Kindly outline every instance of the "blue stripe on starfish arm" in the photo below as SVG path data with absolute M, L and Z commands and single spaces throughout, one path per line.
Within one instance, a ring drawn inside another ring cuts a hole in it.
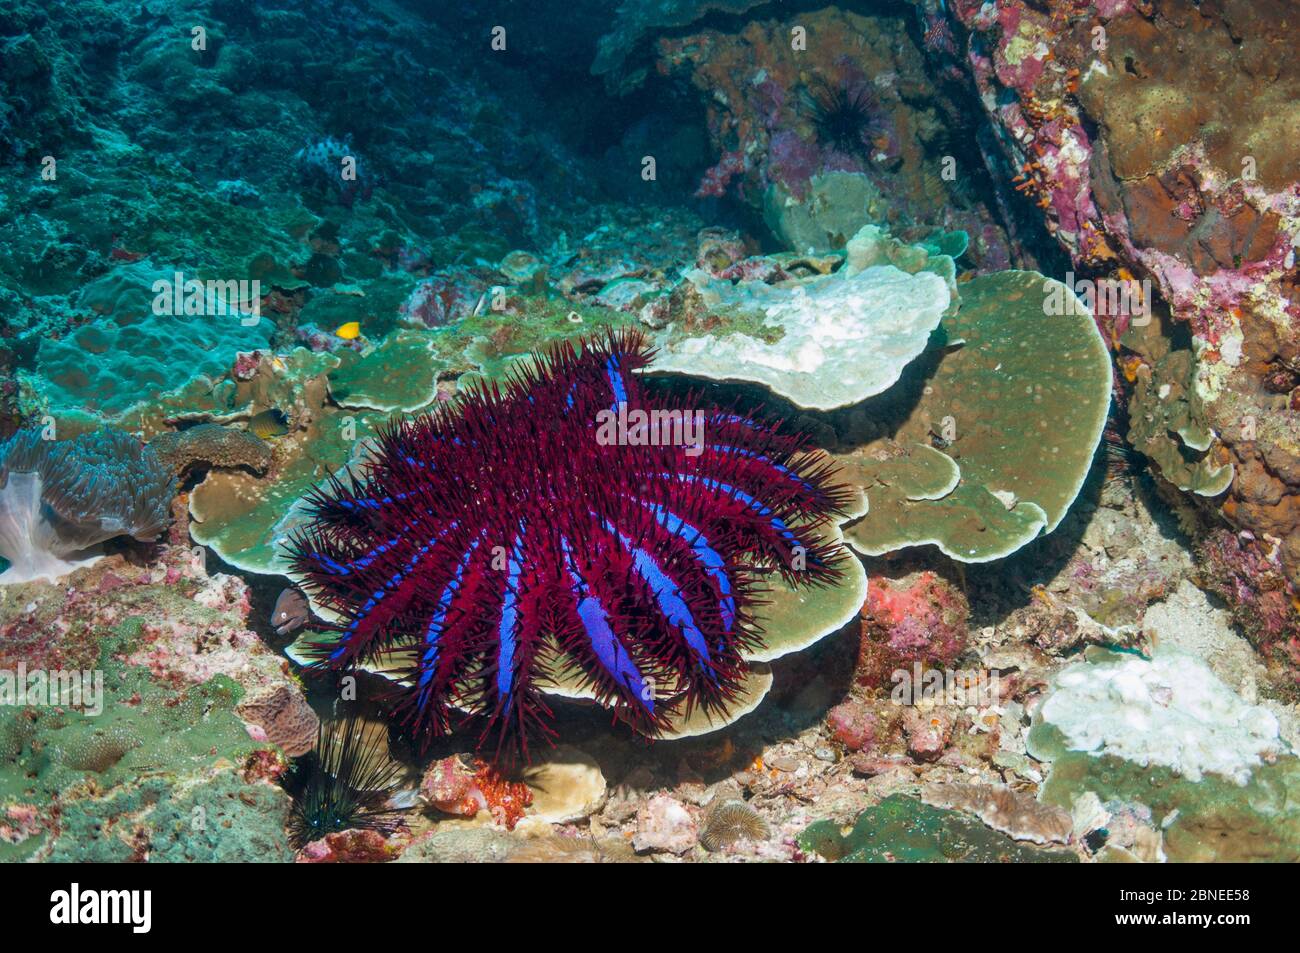
M 736 604 L 731 594 L 731 582 L 727 574 L 723 557 L 712 548 L 708 540 L 699 529 L 688 523 L 662 505 L 639 501 L 653 512 L 657 520 L 668 532 L 681 538 L 690 544 L 696 557 L 706 568 L 717 584 L 721 595 L 719 607 L 726 633 L 730 634 L 734 626 Z
M 626 385 L 617 357 L 612 355 L 606 360 L 606 370 L 614 397 L 614 409 L 621 403 L 627 403 L 628 399 Z
M 402 492 L 391 496 L 348 499 L 339 499 L 331 502 L 341 508 L 348 511 L 361 509 L 368 510 L 376 510 L 385 505 L 390 505 L 396 502 L 404 501 L 415 494 L 411 492 Z
M 454 572 L 452 578 L 442 592 L 437 606 L 429 621 L 423 642 L 424 650 L 420 663 L 421 674 L 417 686 L 420 690 L 419 705 L 423 706 L 427 702 L 428 686 L 436 669 L 440 645 L 439 641 L 443 633 L 446 617 L 456 594 L 459 590 L 466 570 L 479 543 L 479 539 L 474 539 L 463 555 Z
M 568 574 L 573 583 L 577 604 L 576 609 L 594 653 L 601 666 L 618 682 L 628 689 L 650 713 L 654 713 L 654 694 L 648 691 L 643 676 L 620 641 L 616 637 L 608 620 L 608 614 L 597 597 L 593 594 L 574 563 L 567 538 L 561 536 L 560 541 Z
M 514 662 L 520 620 L 518 605 L 518 583 L 523 564 L 523 532 L 515 537 L 512 551 L 507 561 L 507 579 L 500 620 L 498 625 L 499 651 L 497 678 L 497 691 L 499 698 L 508 703 L 513 690 Z
M 802 488 L 814 493 L 818 492 L 816 488 L 788 468 L 775 462 L 768 457 L 751 450 L 727 445 L 710 445 L 708 449 L 722 453 L 733 453 L 766 464 L 776 471 L 800 484 Z
M 431 552 L 437 542 L 437 538 L 431 538 L 428 542 L 417 548 L 404 567 L 395 572 L 362 606 L 344 631 L 337 648 L 330 654 L 329 661 L 335 661 L 342 657 L 351 647 L 351 643 L 373 610 L 412 573 L 421 560 Z M 453 530 L 456 524 L 452 524 Z
M 378 557 L 399 546 L 407 537 L 403 535 L 399 535 L 379 544 L 373 549 L 358 557 L 343 563 L 339 563 L 323 553 L 313 552 L 307 554 L 308 558 L 314 559 L 321 563 L 327 573 L 334 575 L 348 575 L 353 571 L 367 569 Z M 415 521 L 408 521 L 402 528 L 404 534 L 408 533 L 415 528 Z
M 706 641 L 681 593 L 679 586 L 663 569 L 650 553 L 634 544 L 630 539 L 611 524 L 605 523 L 606 529 L 617 536 L 621 545 L 633 558 L 634 567 L 638 575 L 650 586 L 660 610 L 669 623 L 679 627 L 688 644 L 695 652 L 708 677 L 715 682 L 717 678 Z
M 770 525 L 793 547 L 807 549 L 781 519 L 773 515 L 770 508 L 752 496 L 737 488 L 713 479 L 700 477 L 692 474 L 677 474 L 676 478 L 691 482 L 698 482 L 710 489 L 726 494 L 741 502 L 761 516 L 768 518 Z M 663 476 L 673 478 L 672 474 L 663 474 Z

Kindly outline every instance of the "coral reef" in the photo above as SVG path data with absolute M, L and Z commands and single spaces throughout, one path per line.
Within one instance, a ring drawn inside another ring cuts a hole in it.
M 924 251 L 909 271 L 878 260 L 881 256 L 851 247 L 845 265 L 833 273 L 774 283 L 757 279 L 734 282 L 698 270 L 686 273 L 690 296 L 698 298 L 702 315 L 692 314 L 661 338 L 662 351 L 653 364 L 654 371 L 675 371 L 718 380 L 760 382 L 800 406 L 825 410 L 855 404 L 894 385 L 905 366 L 920 355 L 951 301 L 950 289 Z M 869 228 L 853 237 L 860 247 L 876 240 Z M 708 334 L 693 334 L 691 324 L 720 327 Z
M 5 704 L 0 712 L 0 817 L 27 819 L 0 843 L 0 859 L 66 861 L 284 861 L 292 857 L 285 830 L 291 802 L 272 781 L 285 769 L 284 757 L 268 744 L 254 740 L 237 710 L 244 696 L 298 691 L 275 656 L 245 627 L 249 593 L 236 578 L 207 575 L 186 548 L 168 548 L 148 567 L 130 565 L 119 556 L 109 556 L 92 567 L 78 569 L 63 586 L 32 582 L 0 588 L 0 661 L 10 702 L 26 671 L 27 703 Z M 35 673 L 61 677 L 61 707 L 46 706 Z
M 1140 4 L 1076 4 L 1051 12 L 1017 1 L 990 8 L 973 3 L 948 4 L 945 15 L 971 38 L 962 60 L 996 127 L 991 151 L 1006 168 L 1019 169 L 1020 190 L 1036 200 L 1051 231 L 1079 270 L 1124 281 L 1149 279 L 1160 320 L 1139 328 L 1122 313 L 1099 314 L 1137 386 L 1127 398 L 1138 445 L 1175 486 L 1215 499 L 1201 505 L 1251 535 L 1244 546 L 1263 554 L 1276 550 L 1291 590 L 1300 578 L 1294 515 L 1296 434 L 1285 396 L 1294 386 L 1295 262 L 1297 174 L 1291 136 L 1300 74 L 1288 53 L 1290 12 L 1282 2 L 1199 4 L 1191 0 L 1154 0 Z M 1239 619 L 1249 625 L 1254 603 L 1233 601 Z M 1300 618 L 1295 614 L 1285 623 L 1293 634 Z
M 701 194 L 736 194 L 750 205 L 763 208 L 770 225 L 798 251 L 805 251 L 813 232 L 791 232 L 778 225 L 792 206 L 817 207 L 812 215 L 840 221 L 840 227 L 822 233 L 835 248 L 866 223 L 886 224 L 909 238 L 921 238 L 935 229 L 965 229 L 975 238 L 970 253 L 982 267 L 1007 267 L 1010 253 L 1006 235 L 974 195 L 985 173 L 955 146 L 968 107 L 927 75 L 921 49 L 915 44 L 906 19 L 891 12 L 867 15 L 831 7 L 767 19 L 702 24 L 698 31 L 660 37 L 654 47 L 656 72 L 666 77 L 689 79 L 705 106 L 710 139 L 719 158 L 700 186 Z M 843 135 L 831 128 L 828 117 L 843 117 L 848 128 Z M 848 188 L 826 188 L 829 175 Z M 629 70 L 624 82 L 635 83 L 642 74 Z M 610 37 L 623 35 L 623 23 Z
M 1287 751 L 1276 716 L 1262 707 L 1247 705 L 1197 658 L 1169 649 L 1158 651 L 1150 660 L 1090 650 L 1087 661 L 1064 668 L 1054 679 L 1053 689 L 1036 713 L 1028 743 L 1039 759 L 1049 761 L 1065 751 L 1084 751 L 1096 756 L 1111 755 L 1143 766 L 1162 765 L 1194 782 L 1212 772 L 1244 785 L 1254 767 L 1275 760 Z
M 949 557 L 969 563 L 1006 557 L 1042 533 L 1056 530 L 1082 488 L 1106 421 L 1112 389 L 1109 356 L 1086 308 L 1048 310 L 1054 298 L 1072 301 L 1072 293 L 1058 283 L 1032 272 L 1006 272 L 976 278 L 961 285 L 961 308 L 940 323 L 947 342 L 957 347 L 942 355 L 921 396 L 890 438 L 842 459 L 869 496 L 868 513 L 845 531 L 848 542 L 865 555 L 879 555 L 911 545 L 934 544 Z
M 36 354 L 34 372 L 20 375 L 32 413 L 133 424 L 147 405 L 224 374 L 240 352 L 251 352 L 270 344 L 271 323 L 248 310 L 257 303 L 239 301 L 237 286 L 232 294 L 200 283 L 198 292 L 186 290 L 184 275 L 156 269 L 143 262 L 122 266 L 83 288 L 78 305 L 96 316 L 64 337 L 41 339 Z M 186 302 L 173 314 L 172 295 Z M 168 308 L 160 313 L 156 299 L 166 297 Z M 167 290 L 159 292 L 156 283 L 161 281 Z
M 1300 693 L 1300 309 L 1300 103 L 1294 11 L 1284 0 L 920 0 L 842 7 L 730 0 L 571 1 L 558 22 L 548 4 L 444 5 L 230 0 L 11 0 L 0 16 L 0 570 L 0 861 L 243 862 L 1289 861 L 1300 861 Z M 597 413 L 702 410 L 700 444 L 644 446 L 637 426 L 597 441 Z M 567 741 L 510 763 L 520 728 Z

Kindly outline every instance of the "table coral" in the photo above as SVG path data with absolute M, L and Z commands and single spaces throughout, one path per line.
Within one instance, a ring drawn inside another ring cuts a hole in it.
M 878 555 L 911 545 L 935 544 L 950 557 L 971 563 L 1004 557 L 1060 524 L 1083 486 L 1106 421 L 1111 393 L 1110 357 L 1088 311 L 1082 307 L 1049 314 L 1049 302 L 1063 286 L 1033 272 L 1005 272 L 976 278 L 960 286 L 961 307 L 940 322 L 951 348 L 936 356 L 938 366 L 890 440 L 878 441 L 842 459 L 866 492 L 870 509 L 846 530 L 846 538 L 865 555 Z
M 971 33 L 962 60 L 997 130 L 996 149 L 1019 173 L 1019 188 L 1039 204 L 1046 223 L 1077 266 L 1124 280 L 1147 278 L 1169 311 L 1170 326 L 1150 334 L 1125 333 L 1122 321 L 1108 333 L 1148 367 L 1155 384 L 1133 395 L 1132 417 L 1157 419 L 1146 436 L 1157 471 L 1180 487 L 1216 498 L 1202 505 L 1258 538 L 1296 539 L 1297 437 L 1291 412 L 1268 394 L 1294 388 L 1295 320 L 1295 247 L 1300 228 L 1299 172 L 1293 146 L 1300 75 L 1291 49 L 1290 9 L 1282 2 L 1199 4 L 1191 0 L 1153 0 L 1149 3 L 1079 3 L 1045 11 L 1017 0 L 991 5 L 964 1 L 947 5 L 951 24 Z M 1173 388 L 1195 427 L 1195 439 L 1176 441 L 1160 429 L 1166 388 Z M 1190 352 L 1176 374 L 1160 372 L 1179 323 L 1191 332 Z M 1291 587 L 1300 579 L 1300 544 L 1284 543 L 1280 556 Z M 1252 610 L 1243 603 L 1237 613 L 1245 621 Z M 1300 625 L 1298 614 L 1287 622 L 1293 633 Z
M 577 672 L 580 685 L 639 729 L 652 733 L 667 727 L 665 711 L 679 707 L 726 719 L 732 702 L 746 693 L 747 653 L 765 648 L 749 609 L 763 591 L 748 566 L 774 564 L 790 587 L 855 587 L 861 570 L 824 531 L 854 500 L 803 442 L 759 420 L 716 408 L 700 410 L 646 390 L 636 374 L 652 357 L 644 337 L 624 333 L 556 349 L 503 389 L 476 390 L 452 405 L 383 432 L 372 463 L 358 477 L 324 483 L 306 502 L 312 522 L 290 540 L 291 563 L 315 599 L 341 617 L 339 638 L 316 646 L 321 665 L 341 671 L 385 653 L 408 655 L 408 685 L 399 715 L 422 741 L 447 732 L 453 710 L 468 708 L 486 716 L 497 740 L 527 752 L 528 736 L 545 730 L 550 713 L 535 682 L 552 670 Z M 612 419 L 651 413 L 698 416 L 709 436 L 652 435 L 643 423 L 629 436 L 611 433 Z M 536 444 L 535 421 L 549 422 L 551 439 Z M 492 643 L 469 636 L 492 619 Z M 566 466 L 559 467 L 540 449 L 564 454 Z M 482 506 L 483 492 L 496 492 L 496 506 Z M 407 619 L 420 618 L 414 639 Z M 519 464 L 534 454 L 533 469 Z
M 953 298 L 943 272 L 951 270 L 951 260 L 939 255 L 932 263 L 923 249 L 911 262 L 899 259 L 908 269 L 852 249 L 843 266 L 834 272 L 776 282 L 718 279 L 698 269 L 687 273 L 690 297 L 699 305 L 677 316 L 674 324 L 658 337 L 661 348 L 650 370 L 657 372 L 678 372 L 711 379 L 760 382 L 800 406 L 825 410 L 854 404 L 892 387 L 907 364 L 920 355 Z M 867 242 L 868 227 L 855 234 L 850 244 Z M 713 333 L 695 331 L 700 324 Z

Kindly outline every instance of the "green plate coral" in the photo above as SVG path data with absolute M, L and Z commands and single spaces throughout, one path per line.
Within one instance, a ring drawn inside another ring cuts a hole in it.
M 1055 530 L 1081 490 L 1106 422 L 1111 390 L 1110 356 L 1093 320 L 1081 304 L 1074 314 L 1048 314 L 1044 304 L 1054 290 L 1069 294 L 1062 285 L 1033 272 L 1013 271 L 978 277 L 961 285 L 961 308 L 943 319 L 941 329 L 950 346 L 920 389 L 920 397 L 897 428 L 892 442 L 882 442 L 841 459 L 867 491 L 870 507 L 866 516 L 846 529 L 846 538 L 860 553 L 878 555 L 909 546 L 934 544 L 950 557 L 965 562 L 983 562 L 1009 555 L 1044 531 Z
M 934 807 L 896 793 L 863 812 L 851 828 L 844 830 L 831 820 L 817 821 L 797 836 L 796 843 L 801 850 L 834 862 L 857 863 L 900 862 L 955 862 L 988 863 L 1075 862 L 1078 858 L 1070 851 L 1046 850 L 1019 843 L 958 812 Z

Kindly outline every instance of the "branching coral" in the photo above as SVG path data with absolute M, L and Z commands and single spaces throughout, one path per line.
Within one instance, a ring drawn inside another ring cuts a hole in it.
M 4 584 L 62 576 L 78 566 L 77 558 L 97 544 L 122 534 L 144 541 L 156 538 L 166 526 L 174 490 L 173 476 L 152 451 L 141 446 L 133 436 L 107 428 L 66 441 L 46 441 L 39 430 L 21 430 L 0 447 L 0 553 L 11 565 L 0 577 Z

